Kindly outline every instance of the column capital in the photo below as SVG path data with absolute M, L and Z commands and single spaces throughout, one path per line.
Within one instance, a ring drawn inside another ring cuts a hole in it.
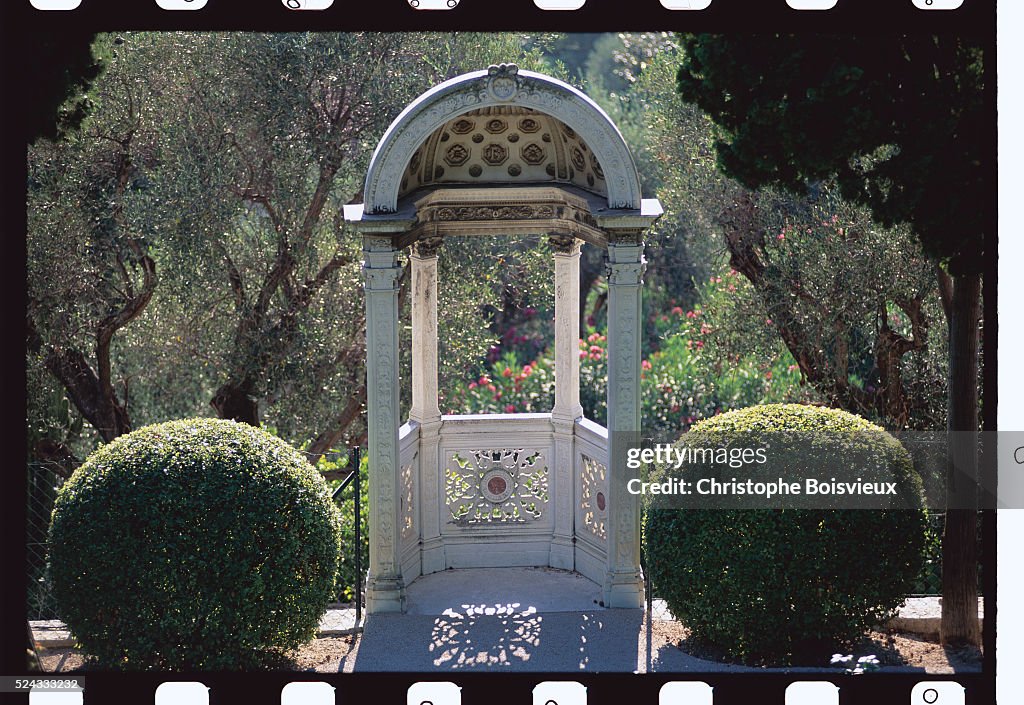
M 436 258 L 440 249 L 443 244 L 443 237 L 428 237 L 415 242 L 412 246 L 412 256 L 418 258 L 423 259 Z
M 627 246 L 631 245 L 636 246 L 643 246 L 643 236 L 644 230 L 632 228 L 606 228 L 609 240 L 609 247 L 614 246 Z
M 384 268 L 372 267 L 364 263 L 365 289 L 368 291 L 383 291 L 388 292 L 397 291 L 399 287 L 399 282 L 402 272 L 401 266 L 388 267 Z
M 380 235 L 363 235 L 363 246 L 364 254 L 375 253 L 397 253 L 397 250 L 391 237 Z
M 377 236 L 363 236 L 363 250 L 364 254 L 363 269 L 365 280 L 365 290 L 370 291 L 394 291 L 398 289 L 398 282 L 402 269 L 399 259 L 399 252 L 394 246 L 390 238 Z
M 646 261 L 641 254 L 638 261 L 615 262 L 611 261 L 606 263 L 606 275 L 609 286 L 640 286 L 643 282 L 643 278 L 646 268 Z
M 551 234 L 549 240 L 554 254 L 572 256 L 579 255 L 581 250 L 581 241 L 572 235 L 564 234 Z

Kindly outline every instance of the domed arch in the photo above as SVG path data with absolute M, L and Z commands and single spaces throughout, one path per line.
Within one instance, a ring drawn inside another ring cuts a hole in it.
M 641 209 L 640 181 L 631 153 L 620 132 L 607 114 L 591 99 L 575 88 L 561 81 L 535 72 L 521 71 L 514 65 L 503 64 L 456 77 L 427 91 L 405 108 L 385 133 L 372 156 L 364 191 L 364 212 L 369 215 L 397 212 L 403 179 L 414 153 L 441 127 L 470 112 L 495 107 L 508 107 L 549 116 L 569 127 L 589 146 L 600 168 L 609 209 Z

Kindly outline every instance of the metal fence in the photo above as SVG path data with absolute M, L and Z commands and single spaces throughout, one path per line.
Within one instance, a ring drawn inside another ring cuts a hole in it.
M 356 624 L 360 624 L 362 615 L 364 567 L 362 547 L 365 537 L 362 528 L 362 493 L 360 472 L 361 468 L 361 449 L 353 446 L 350 450 L 348 467 L 351 469 L 349 474 L 332 493 L 332 499 L 345 513 L 346 491 L 352 485 L 351 501 L 353 505 L 352 510 L 352 547 L 343 546 L 343 552 L 348 551 L 350 555 L 342 555 L 343 566 L 350 561 L 354 564 L 352 574 L 351 585 L 339 585 L 338 601 L 343 602 L 345 588 L 352 589 L 356 618 Z
M 52 510 L 57 493 L 64 480 L 46 464 L 30 463 L 27 467 L 26 559 L 27 593 L 27 613 L 30 620 L 58 619 L 57 605 L 52 593 L 48 567 L 48 532 Z

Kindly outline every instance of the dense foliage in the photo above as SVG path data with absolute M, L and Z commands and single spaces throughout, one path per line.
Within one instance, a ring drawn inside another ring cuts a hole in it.
M 261 665 L 269 654 L 296 647 L 312 637 L 329 602 L 333 599 L 340 547 L 340 518 L 323 480 L 302 455 L 282 441 L 248 425 L 218 420 L 185 420 L 150 426 L 123 436 L 93 453 L 62 488 L 55 506 L 49 539 L 53 587 L 63 618 L 85 651 L 109 668 L 216 671 Z
M 308 449 L 313 457 L 360 438 L 365 431 L 359 411 L 365 400 L 361 247 L 341 218 L 342 206 L 359 197 L 370 154 L 391 120 L 416 96 L 441 80 L 503 60 L 557 74 L 557 66 L 547 67 L 526 36 L 509 34 L 387 34 L 128 33 L 98 38 L 96 48 L 108 61 L 89 91 L 93 108 L 79 130 L 56 142 L 43 140 L 29 148 L 28 302 L 32 456 L 60 460 L 69 470 L 96 445 L 146 423 L 203 414 L 271 425 L 283 438 Z M 531 281 L 529 252 L 521 267 L 500 267 L 509 250 L 499 241 L 473 239 L 451 244 L 442 262 L 445 343 L 443 373 L 461 372 L 493 342 L 482 313 Z M 75 408 L 71 424 L 60 424 L 61 408 L 44 400 L 61 390 Z M 69 429 L 78 418 L 87 421 L 81 434 Z M 480 278 L 475 269 L 491 266 L 494 273 Z
M 703 303 L 687 311 L 670 299 L 671 308 L 663 313 L 651 312 L 647 322 L 654 334 L 658 346 L 641 362 L 641 421 L 644 434 L 661 442 L 675 438 L 696 421 L 727 411 L 764 403 L 811 400 L 814 394 L 802 385 L 798 366 L 783 348 L 770 357 L 751 349 L 744 353 L 720 354 L 726 343 L 718 341 L 726 332 L 712 325 L 710 312 L 733 306 L 726 300 L 737 294 L 738 274 L 732 272 L 695 287 Z M 520 362 L 522 348 L 509 343 L 503 356 L 490 365 L 477 379 L 452 385 L 443 408 L 450 413 L 513 413 L 550 411 L 555 390 L 553 349 L 548 349 L 525 364 Z M 607 370 L 607 336 L 591 326 L 579 343 L 581 401 L 586 417 L 604 424 L 606 416 Z M 770 319 L 761 321 L 762 327 L 771 327 Z M 521 343 L 531 352 L 529 339 Z
M 957 471 L 971 479 L 947 485 L 941 642 L 981 644 L 981 632 L 976 610 L 977 576 L 976 511 L 964 509 L 977 503 L 977 449 L 973 436 L 980 428 L 982 273 L 992 262 L 996 222 L 995 194 L 988 177 L 995 160 L 994 141 L 988 137 L 995 121 L 993 48 L 979 38 L 942 35 L 891 35 L 875 40 L 867 53 L 858 37 L 763 34 L 755 36 L 685 35 L 677 85 L 683 98 L 705 110 L 720 129 L 716 149 L 721 170 L 751 187 L 774 184 L 800 196 L 823 180 L 832 180 L 845 200 L 868 208 L 875 223 L 887 226 L 907 225 L 934 261 L 948 327 L 948 413 L 946 421 L 958 460 Z M 881 341 L 899 354 L 920 337 Z
M 683 59 L 678 78 L 681 95 L 711 115 L 724 131 L 716 146 L 723 171 L 752 186 L 775 182 L 795 191 L 805 190 L 807 179 L 835 178 L 845 199 L 868 206 L 878 222 L 888 225 L 910 223 L 929 253 L 949 262 L 956 272 L 979 271 L 985 256 L 983 233 L 995 224 L 985 214 L 992 190 L 986 179 L 988 114 L 984 54 L 981 42 L 968 38 L 921 35 L 892 35 L 874 42 L 868 52 L 859 37 L 835 35 L 687 35 L 683 42 Z
M 892 613 L 911 590 L 921 569 L 925 538 L 925 513 L 919 509 L 828 509 L 814 508 L 756 509 L 764 500 L 735 509 L 681 508 L 665 496 L 655 496 L 646 513 L 644 537 L 648 568 L 657 594 L 665 599 L 671 612 L 698 636 L 733 658 L 752 663 L 819 663 L 823 656 L 852 643 Z M 888 433 L 860 418 L 839 410 L 799 405 L 767 405 L 723 414 L 695 425 L 677 444 L 677 448 L 768 449 L 768 461 L 759 474 L 801 481 L 806 477 L 832 477 L 851 482 L 862 476 L 867 479 L 869 466 L 845 461 L 869 450 L 899 489 L 901 499 L 912 506 L 921 507 L 921 482 L 915 473 L 908 453 Z M 652 481 L 683 477 L 699 468 L 689 462 L 679 467 L 661 467 L 653 474 Z M 724 479 L 738 473 L 734 468 L 722 467 Z M 702 467 L 701 476 L 714 476 L 715 468 Z M 780 469 L 778 458 L 786 458 L 791 466 Z

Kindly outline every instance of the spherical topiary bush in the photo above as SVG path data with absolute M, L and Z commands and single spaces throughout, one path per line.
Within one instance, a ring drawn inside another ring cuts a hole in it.
M 254 427 L 229 421 L 192 419 L 149 426 L 119 438 L 93 453 L 62 488 L 55 504 L 49 537 L 53 589 L 64 619 L 84 650 L 106 667 L 187 670 L 248 668 L 265 663 L 267 655 L 295 647 L 312 637 L 332 595 L 340 553 L 340 518 L 321 476 L 290 445 Z
M 921 482 L 905 449 L 881 428 L 844 411 L 800 405 L 766 405 L 727 413 L 698 423 L 676 443 L 675 450 L 727 449 L 713 464 L 700 453 L 687 453 L 682 463 L 669 462 L 652 472 L 652 483 L 714 477 L 721 483 L 782 480 L 796 484 L 801 494 L 768 500 L 763 494 L 728 496 L 699 494 L 694 483 L 685 503 L 671 495 L 651 495 L 647 500 L 644 537 L 647 563 L 656 596 L 664 598 L 671 612 L 698 638 L 734 659 L 754 663 L 823 665 L 834 651 L 851 645 L 873 626 L 881 623 L 904 601 L 921 569 L 927 519 L 922 508 Z M 898 492 L 892 496 L 807 495 L 808 480 L 854 484 L 858 480 L 891 482 Z M 723 461 L 742 457 L 747 448 L 746 463 Z

